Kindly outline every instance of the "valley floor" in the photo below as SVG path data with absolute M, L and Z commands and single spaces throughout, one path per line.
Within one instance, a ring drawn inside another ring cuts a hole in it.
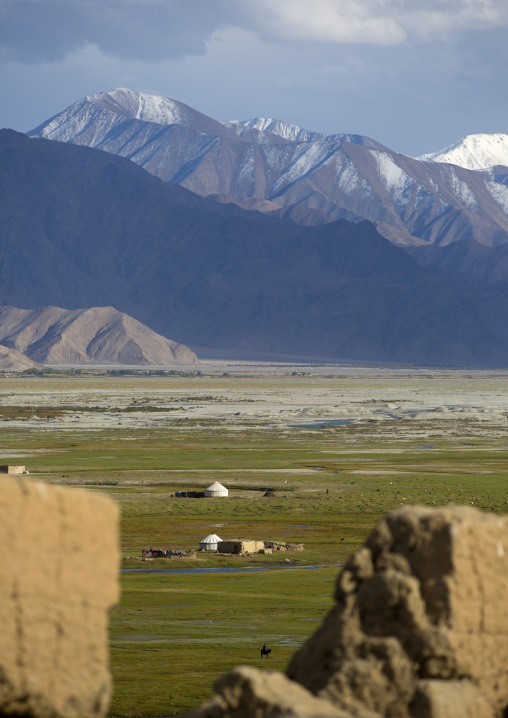
M 121 541 L 123 558 L 122 601 L 111 613 L 111 652 L 115 691 L 111 708 L 111 716 L 167 716 L 195 707 L 210 694 L 214 679 L 238 663 L 283 670 L 294 649 L 312 633 L 332 604 L 333 584 L 340 565 L 363 542 L 381 515 L 402 504 L 419 503 L 431 506 L 458 503 L 506 514 L 508 507 L 508 372 L 413 370 L 349 367 L 234 364 L 215 362 L 196 377 L 120 376 L 0 376 L 0 463 L 25 464 L 31 478 L 103 492 L 119 502 L 122 510 Z M 142 560 L 141 551 L 146 548 L 198 549 L 200 539 L 215 531 L 222 539 L 253 538 L 304 543 L 304 552 L 239 557 L 197 553 L 195 558 Z M 177 499 L 174 491 L 203 489 L 217 479 L 229 489 L 228 499 Z M 259 568 L 258 572 L 169 574 L 155 572 L 156 568 Z M 273 651 L 270 661 L 260 659 L 259 650 L 266 639 Z M 274 492 L 272 499 L 263 496 L 268 488 Z

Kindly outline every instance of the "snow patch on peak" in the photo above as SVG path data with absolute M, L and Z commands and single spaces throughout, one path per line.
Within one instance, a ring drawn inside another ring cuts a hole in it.
M 486 186 L 488 192 L 504 213 L 504 214 L 508 216 L 508 186 L 494 182 L 495 181 L 487 181 Z
M 87 98 L 90 103 L 129 119 L 135 119 L 163 125 L 170 125 L 184 121 L 187 111 L 191 112 L 191 108 L 178 102 L 165 97 L 136 92 L 125 88 L 118 88 L 110 92 L 103 92 Z
M 457 165 L 466 169 L 477 170 L 487 169 L 497 165 L 508 166 L 508 134 L 496 133 L 498 134 L 474 134 L 464 137 L 457 143 L 435 153 L 424 154 L 418 160 L 437 162 Z
M 317 170 L 327 159 L 330 159 L 328 149 L 326 143 L 309 143 L 301 146 L 303 149 L 294 158 L 280 175 L 271 188 L 276 192 L 302 177 Z
M 472 211 L 478 211 L 478 202 L 476 196 L 468 184 L 459 178 L 456 173 L 455 169 L 451 168 L 450 181 L 451 188 L 454 194 L 464 206 Z
M 360 177 L 358 170 L 350 158 L 346 154 L 345 160 L 337 171 L 337 183 L 343 193 L 353 195 L 363 183 L 364 197 L 367 187 L 367 183 L 365 179 Z M 369 189 L 367 193 L 370 193 L 370 187 Z

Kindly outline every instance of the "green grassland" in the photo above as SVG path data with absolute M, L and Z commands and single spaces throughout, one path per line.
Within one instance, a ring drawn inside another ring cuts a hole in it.
M 401 423 L 385 421 L 379 433 L 373 425 L 328 426 L 314 431 L 248 426 L 238 430 L 208 425 L 157 424 L 156 417 L 150 429 L 115 428 L 63 430 L 51 427 L 13 426 L 12 419 L 28 418 L 34 413 L 11 403 L 3 413 L 0 405 L 0 463 L 26 463 L 31 478 L 83 488 L 110 496 L 121 506 L 122 600 L 110 613 L 111 667 L 115 686 L 110 716 L 169 716 L 195 707 L 211 694 L 214 679 L 239 663 L 283 671 L 291 654 L 316 628 L 333 603 L 334 582 L 341 563 L 362 544 L 381 516 L 397 506 L 416 503 L 432 506 L 461 504 L 505 514 L 508 508 L 506 439 L 499 431 L 494 437 L 475 437 L 475 427 L 466 421 L 447 436 L 433 423 L 431 440 L 418 438 L 430 427 L 413 422 L 410 435 L 401 431 Z M 195 558 L 141 559 L 143 548 L 198 549 L 200 539 L 213 532 L 224 538 L 271 539 L 306 545 L 303 552 L 228 557 L 198 552 Z M 231 490 L 228 499 L 174 498 L 175 490 L 201 490 L 217 479 Z M 238 573 L 176 574 L 155 572 L 163 569 L 237 567 Z M 49 421 L 63 410 L 52 394 L 47 415 Z M 264 640 L 273 649 L 271 658 L 262 662 L 259 652 Z M 273 499 L 263 495 L 268 488 L 275 492 Z M 121 406 L 96 411 L 99 416 Z

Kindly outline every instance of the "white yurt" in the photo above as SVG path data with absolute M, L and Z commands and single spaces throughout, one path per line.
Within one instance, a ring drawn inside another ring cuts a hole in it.
M 201 541 L 200 540 L 199 549 L 201 551 L 217 551 L 218 544 L 223 540 L 219 536 L 215 534 L 209 535 Z
M 216 481 L 204 490 L 205 497 L 228 497 L 228 489 L 221 484 L 217 481 Z

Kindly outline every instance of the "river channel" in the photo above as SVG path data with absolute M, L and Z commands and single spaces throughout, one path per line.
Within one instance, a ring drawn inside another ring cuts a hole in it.
M 242 568 L 238 567 L 210 568 L 197 568 L 167 569 L 159 568 L 121 569 L 120 573 L 143 573 L 184 574 L 207 574 L 250 573 L 274 570 L 287 569 L 299 570 L 302 569 L 316 569 L 333 568 L 344 564 L 333 564 L 331 565 L 319 565 L 297 566 L 293 565 L 277 566 L 249 567 Z

